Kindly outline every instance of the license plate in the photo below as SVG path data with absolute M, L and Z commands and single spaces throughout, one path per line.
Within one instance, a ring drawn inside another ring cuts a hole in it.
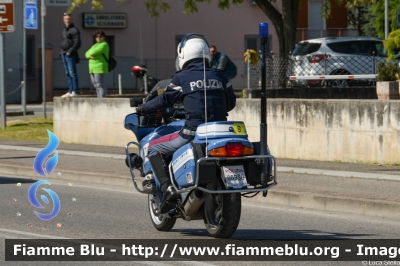
M 222 167 L 225 179 L 225 182 L 228 188 L 230 188 L 239 189 L 247 186 L 247 181 L 244 169 L 242 165 L 238 165 L 234 166 L 224 166 Z

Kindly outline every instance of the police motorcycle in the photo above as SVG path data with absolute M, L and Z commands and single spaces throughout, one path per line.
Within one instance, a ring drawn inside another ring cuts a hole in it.
M 148 203 L 150 218 L 154 227 L 160 231 L 170 231 L 178 218 L 188 221 L 195 220 L 203 220 L 208 233 L 214 238 L 228 238 L 235 232 L 239 223 L 241 214 L 241 197 L 253 197 L 261 192 L 266 197 L 267 191 L 276 185 L 276 159 L 270 153 L 265 140 L 250 143 L 244 122 L 240 121 L 229 121 L 207 122 L 199 125 L 192 141 L 178 149 L 171 157 L 164 156 L 164 160 L 168 167 L 171 182 L 180 197 L 168 213 L 160 213 L 160 207 L 163 195 L 158 181 L 155 177 L 147 155 L 148 148 L 151 141 L 162 136 L 178 131 L 184 126 L 185 113 L 182 102 L 178 102 L 172 107 L 162 111 L 144 114 L 131 113 L 125 117 L 124 127 L 135 134 L 138 142 L 129 142 L 126 146 L 126 163 L 129 168 L 134 185 L 137 191 L 144 194 L 148 194 Z M 150 101 L 164 91 L 159 86 L 155 86 L 143 101 Z M 134 173 L 135 169 L 139 171 L 142 178 L 142 184 L 141 189 Z M 132 145 L 138 148 L 139 154 L 131 153 L 128 148 Z M 132 97 L 130 107 L 137 107 L 139 103 Z

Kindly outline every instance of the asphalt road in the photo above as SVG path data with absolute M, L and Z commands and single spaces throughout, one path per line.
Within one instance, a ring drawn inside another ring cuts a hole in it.
M 131 189 L 111 186 L 70 183 L 57 180 L 49 180 L 52 184 L 48 187 L 58 194 L 61 204 L 61 210 L 57 217 L 49 221 L 42 221 L 32 212 L 36 209 L 28 202 L 27 193 L 28 189 L 35 180 L 6 177 L 0 177 L 0 239 L 0 265 L 54 265 L 54 262 L 4 262 L 4 239 L 17 238 L 52 238 L 93 239 L 190 239 L 194 241 L 204 239 L 210 239 L 202 221 L 196 221 L 186 222 L 179 219 L 171 232 L 159 232 L 153 228 L 149 216 L 147 206 L 147 196 L 136 192 Z M 344 214 L 313 211 L 280 206 L 267 206 L 263 204 L 251 203 L 243 203 L 241 221 L 233 239 L 342 239 L 400 239 L 400 223 L 391 220 Z M 258 262 L 251 262 L 252 265 L 321 265 L 321 262 Z M 232 262 L 187 262 L 168 262 L 172 265 L 232 265 Z M 361 265 L 361 262 L 324 262 L 323 265 Z M 66 265 L 98 265 L 100 262 L 62 262 Z M 126 264 L 157 265 L 165 265 L 164 262 L 146 262 L 126 262 Z M 121 263 L 101 262 L 102 265 L 121 265 Z M 53 207 L 49 206 L 40 212 L 49 213 Z M 234 262 L 240 265 L 248 265 L 248 262 Z M 61 223 L 61 227 L 56 226 Z

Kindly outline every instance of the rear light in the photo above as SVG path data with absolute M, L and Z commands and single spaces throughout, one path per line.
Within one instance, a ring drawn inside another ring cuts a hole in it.
M 324 59 L 326 59 L 331 56 L 327 54 L 315 54 L 313 55 L 308 57 L 309 62 L 312 63 L 319 63 Z
M 147 70 L 145 66 L 133 66 L 132 69 L 132 74 L 139 78 L 143 78 L 145 76 L 143 75 L 147 73 Z
M 244 150 L 244 145 L 240 143 L 230 143 L 225 146 L 227 157 L 234 157 L 241 156 L 243 154 Z
M 254 154 L 254 149 L 251 148 L 246 146 L 241 143 L 228 143 L 227 145 L 219 148 L 214 149 L 209 152 L 211 156 L 224 157 L 234 157 L 250 155 Z
M 138 66 L 133 66 L 132 69 L 132 71 L 139 71 L 142 69 Z

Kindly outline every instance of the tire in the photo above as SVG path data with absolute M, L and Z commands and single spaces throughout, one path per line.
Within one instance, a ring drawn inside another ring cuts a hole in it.
M 236 230 L 238 226 L 240 220 L 241 212 L 241 193 L 230 193 L 228 194 L 207 194 L 205 199 L 203 213 L 205 227 L 211 236 L 217 238 L 227 238 L 231 236 Z M 211 190 L 220 190 L 223 186 L 220 180 L 211 183 L 207 185 L 207 188 Z
M 349 81 L 347 80 L 330 80 L 332 81 L 328 81 L 328 86 L 334 88 L 339 88 L 348 87 L 349 85 Z M 338 70 L 337 70 L 330 74 L 331 75 L 351 75 L 351 73 L 349 71 L 342 69 Z
M 174 224 L 175 226 L 176 218 L 168 217 L 168 215 L 163 215 L 157 216 L 155 213 L 155 206 L 156 204 L 153 198 L 155 197 L 154 195 L 150 194 L 148 195 L 149 211 L 151 220 L 154 227 L 159 231 L 169 231 L 173 228 Z

